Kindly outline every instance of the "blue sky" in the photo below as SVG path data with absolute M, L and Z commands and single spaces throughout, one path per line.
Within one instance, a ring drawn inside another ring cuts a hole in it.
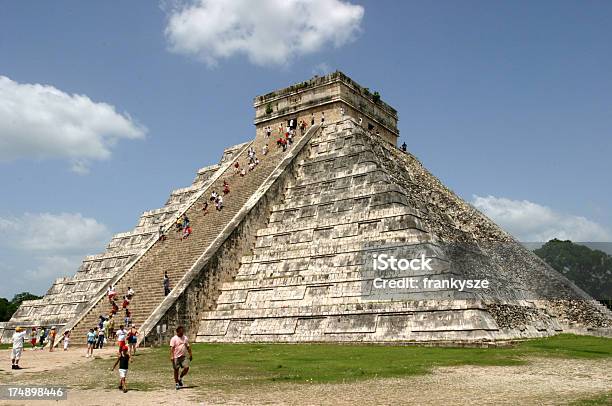
M 609 242 L 612 238 L 611 182 L 612 164 L 612 3 L 605 1 L 347 1 L 317 0 L 307 5 L 271 0 L 262 1 L 256 10 L 245 0 L 219 3 L 205 0 L 195 3 L 157 2 L 5 1 L 0 6 L 0 89 L 0 272 L 7 282 L 0 286 L 0 296 L 11 296 L 22 289 L 43 293 L 55 277 L 74 273 L 83 255 L 101 252 L 113 233 L 132 229 L 142 211 L 162 206 L 171 190 L 189 185 L 198 168 L 216 162 L 224 148 L 253 137 L 252 97 L 338 68 L 363 85 L 379 91 L 384 99 L 399 111 L 401 140 L 436 176 L 523 241 L 556 237 Z

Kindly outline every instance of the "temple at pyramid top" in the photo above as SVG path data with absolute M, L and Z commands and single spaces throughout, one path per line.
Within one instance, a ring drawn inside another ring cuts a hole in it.
M 341 114 L 362 121 L 363 127 L 377 134 L 389 143 L 396 145 L 399 132 L 397 127 L 398 119 L 397 111 L 382 100 L 378 92 L 373 92 L 357 83 L 340 71 L 337 71 L 324 76 L 316 76 L 308 80 L 254 98 L 255 118 L 255 123 L 257 130 L 263 132 L 266 127 L 277 125 L 281 121 L 289 121 L 294 118 L 298 123 L 303 119 L 308 125 L 320 124 L 323 115 L 326 122 L 335 122 L 342 118 Z

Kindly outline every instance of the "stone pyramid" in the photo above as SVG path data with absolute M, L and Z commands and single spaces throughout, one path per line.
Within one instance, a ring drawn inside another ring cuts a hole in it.
M 610 327 L 610 313 L 543 262 L 488 219 L 445 187 L 410 154 L 402 152 L 360 126 L 354 118 L 348 117 L 324 127 L 292 162 L 265 226 L 257 230 L 254 250 L 244 257 L 234 279 L 223 284 L 215 307 L 204 313 L 197 336 L 199 342 L 271 341 L 301 342 L 308 341 L 387 342 L 392 341 L 487 341 L 550 335 L 579 326 Z M 373 255 L 384 254 L 400 258 L 417 258 L 422 254 L 433 260 L 430 271 L 373 270 Z M 490 288 L 464 290 L 423 288 L 422 279 L 443 280 L 453 277 L 465 280 L 489 280 Z M 378 277 L 389 280 L 406 277 L 415 279 L 415 289 L 376 292 L 372 282 Z
M 104 289 L 114 283 L 120 295 L 130 286 L 137 292 L 130 306 L 144 344 L 167 339 L 176 324 L 186 325 L 189 336 L 201 342 L 482 342 L 551 335 L 563 331 L 610 333 L 612 313 L 540 260 L 428 172 L 413 155 L 397 149 L 397 111 L 339 71 L 260 96 L 254 99 L 256 135 L 253 140 L 227 150 L 220 164 L 201 171 L 192 187 L 175 192 L 165 208 L 146 215 L 134 232 L 116 236 L 97 266 L 82 267 L 76 276 L 56 283 L 41 301 L 25 302 L 7 328 L 54 323 L 74 330 L 75 337 L 81 337 L 109 308 Z M 195 233 L 184 241 L 169 232 L 167 241 L 159 241 L 158 225 L 167 229 L 185 212 L 191 220 Z M 419 258 L 429 266 L 419 269 L 380 269 L 375 259 L 387 255 L 407 262 Z M 222 211 L 202 211 L 213 189 L 219 191 L 224 180 L 232 186 Z M 262 162 L 244 177 L 236 174 L 235 165 L 246 166 L 248 148 L 254 148 Z M 295 138 L 285 151 L 276 144 L 289 127 L 295 128 Z M 452 281 L 486 281 L 488 286 L 461 287 L 443 285 Z M 172 292 L 165 297 L 160 283 L 165 271 L 171 276 Z M 390 283 L 410 280 L 411 288 L 390 288 Z M 129 256 L 123 240 L 139 244 Z M 125 260 L 114 258 L 126 251 Z M 263 145 L 270 147 L 264 156 Z

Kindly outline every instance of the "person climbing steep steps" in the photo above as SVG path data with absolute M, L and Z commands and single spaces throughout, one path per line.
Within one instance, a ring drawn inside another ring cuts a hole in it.
M 201 195 L 191 203 L 187 209 L 168 223 L 173 224 L 182 230 L 177 239 L 169 238 L 164 241 L 156 241 L 148 250 L 127 272 L 123 277 L 114 282 L 117 290 L 123 294 L 129 285 L 139 292 L 147 292 L 133 297 L 129 304 L 128 308 L 131 313 L 130 323 L 141 326 L 159 305 L 173 290 L 172 283 L 178 284 L 196 261 L 241 209 L 253 194 L 270 175 L 285 156 L 280 149 L 270 150 L 267 155 L 260 160 L 254 156 L 255 161 L 260 161 L 256 170 L 246 173 L 244 177 L 236 177 L 234 171 L 237 163 L 244 167 L 249 158 L 247 152 L 249 146 L 245 146 L 241 153 L 233 161 L 229 163 L 222 173 L 202 191 Z M 75 336 L 82 334 L 85 328 L 94 324 L 99 314 L 108 311 L 97 302 L 74 326 Z M 217 196 L 224 194 L 225 184 L 230 190 L 221 201 L 222 210 L 204 210 L 210 202 L 216 200 L 212 192 Z M 260 135 L 249 145 L 254 152 L 260 150 L 267 141 L 264 133 Z M 181 239 L 185 224 L 183 214 L 189 219 L 189 225 L 193 230 L 189 238 Z M 160 274 L 163 278 L 160 289 L 150 289 L 160 283 Z M 296 137 L 292 146 L 299 144 L 300 137 Z

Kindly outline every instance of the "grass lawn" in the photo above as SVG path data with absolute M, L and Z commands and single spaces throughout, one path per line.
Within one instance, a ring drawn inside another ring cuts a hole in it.
M 366 345 L 306 344 L 193 344 L 194 359 L 192 363 L 194 374 L 208 375 L 212 378 L 220 375 L 237 379 L 246 379 L 253 383 L 267 381 L 306 382 L 341 382 L 372 378 L 393 377 L 428 373 L 432 367 L 466 365 L 495 366 L 510 366 L 525 363 L 527 357 L 612 358 L 612 339 L 588 336 L 560 335 L 550 338 L 527 341 L 511 348 L 456 348 Z M 156 368 L 167 369 L 169 365 L 168 347 L 155 350 L 142 359 L 143 367 L 151 370 Z
M 588 358 L 593 359 L 612 357 L 612 339 L 588 336 L 560 335 L 555 337 L 527 341 L 510 348 L 454 348 L 368 345 L 308 344 L 196 344 L 192 345 L 194 357 L 188 383 L 201 387 L 214 387 L 222 390 L 244 385 L 264 385 L 273 382 L 308 383 L 349 382 L 364 379 L 407 376 L 425 374 L 437 366 L 479 365 L 484 366 L 508 366 L 525 364 L 532 357 Z M 172 374 L 168 347 L 161 347 L 138 353 L 130 367 L 130 389 L 149 390 L 167 386 Z M 108 371 L 113 361 L 96 358 L 91 364 L 74 367 L 65 384 L 86 388 L 115 387 L 116 376 Z M 54 384 L 60 384 L 58 375 L 53 375 Z
M 588 398 L 579 400 L 570 404 L 573 406 L 601 406 L 608 405 L 606 406 L 612 405 L 612 390 L 611 392 L 593 397 Z

